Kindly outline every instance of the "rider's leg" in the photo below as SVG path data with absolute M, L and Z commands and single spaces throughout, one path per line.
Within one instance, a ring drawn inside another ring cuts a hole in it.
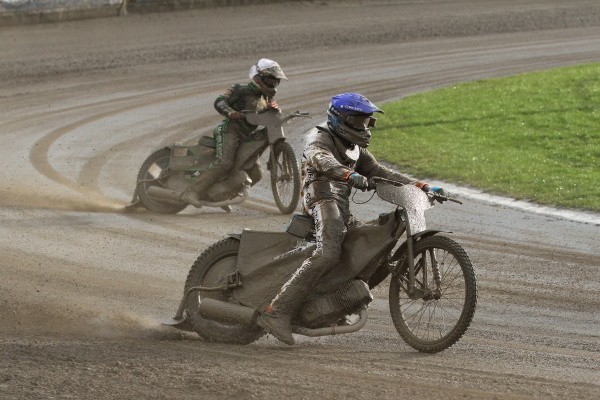
M 305 300 L 314 284 L 326 273 L 338 263 L 341 254 L 342 242 L 346 233 L 344 219 L 336 202 L 332 200 L 322 200 L 314 204 L 311 210 L 316 224 L 316 232 L 317 246 L 312 255 L 299 267 L 288 281 L 283 286 L 280 291 L 260 317 L 259 324 L 267 331 L 283 342 L 290 345 L 294 344 L 292 333 L 291 319 Z
M 201 206 L 203 200 L 208 200 L 207 195 L 208 189 L 214 184 L 229 174 L 234 164 L 237 151 L 240 141 L 239 135 L 231 129 L 225 129 L 214 133 L 217 145 L 216 148 L 215 161 L 212 167 L 199 176 L 181 195 L 181 200 L 191 204 L 197 207 Z

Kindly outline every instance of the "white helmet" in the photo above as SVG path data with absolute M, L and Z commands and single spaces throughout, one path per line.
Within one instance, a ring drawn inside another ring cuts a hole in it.
M 281 79 L 287 79 L 278 63 L 272 60 L 263 58 L 259 60 L 257 64 L 252 66 L 249 72 L 250 77 L 259 87 L 264 96 L 271 98 L 275 95 Z
M 283 72 L 283 71 L 278 63 L 270 59 L 262 58 L 254 65 L 250 69 L 249 76 L 252 80 L 257 74 L 264 75 L 269 75 L 275 78 L 279 79 L 283 79 L 287 80 L 287 78 Z

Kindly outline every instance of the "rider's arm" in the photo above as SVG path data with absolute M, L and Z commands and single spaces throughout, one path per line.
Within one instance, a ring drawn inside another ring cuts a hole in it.
M 314 142 L 305 149 L 304 156 L 314 169 L 329 178 L 335 180 L 345 181 L 353 171 L 349 168 L 341 164 L 325 146 L 320 146 Z
M 417 182 L 403 174 L 395 172 L 381 165 L 367 149 L 362 149 L 356 167 L 356 172 L 360 173 L 368 178 L 379 177 L 391 180 L 405 184 L 411 184 Z
M 228 89 L 222 94 L 217 97 L 214 103 L 214 107 L 221 115 L 228 116 L 231 112 L 240 111 L 235 109 L 231 106 L 237 99 L 239 90 L 238 89 L 239 85 L 235 85 Z

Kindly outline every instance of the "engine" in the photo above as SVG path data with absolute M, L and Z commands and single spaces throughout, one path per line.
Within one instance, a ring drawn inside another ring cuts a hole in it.
M 304 326 L 311 328 L 316 328 L 336 325 L 344 316 L 358 312 L 362 308 L 370 303 L 373 298 L 366 283 L 361 280 L 352 280 L 343 284 L 334 292 L 330 294 L 311 296 L 304 305 L 299 317 L 299 323 Z

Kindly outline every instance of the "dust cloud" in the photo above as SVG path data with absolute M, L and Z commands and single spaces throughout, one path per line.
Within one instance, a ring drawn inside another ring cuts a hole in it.
M 43 302 L 17 301 L 13 303 L 5 302 L 0 305 L 0 332 L 13 333 L 26 336 L 30 334 L 36 335 L 42 333 L 53 335 L 106 339 L 178 340 L 186 336 L 179 331 L 162 325 L 158 319 L 150 316 L 140 315 L 133 312 L 106 309 L 102 309 L 103 305 L 99 304 L 95 307 L 85 305 L 84 299 L 78 304 L 65 300 L 47 299 Z
M 108 198 L 100 194 L 94 197 L 84 197 L 67 189 L 63 192 L 57 192 L 46 188 L 38 187 L 19 186 L 18 188 L 12 187 L 0 187 L 0 207 L 13 207 L 43 209 L 106 213 L 114 213 L 125 212 L 124 207 L 127 205 L 117 200 Z

